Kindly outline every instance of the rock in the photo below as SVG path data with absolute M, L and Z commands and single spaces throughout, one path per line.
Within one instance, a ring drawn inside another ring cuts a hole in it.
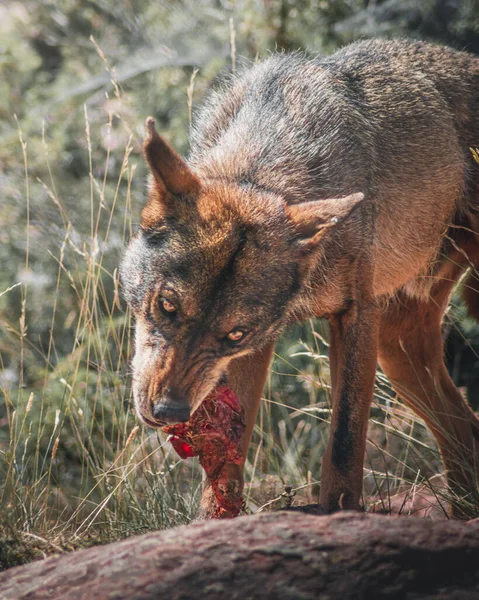
M 380 598 L 479 599 L 479 522 L 436 522 L 413 518 L 343 512 L 330 516 L 316 516 L 294 512 L 277 512 L 255 516 L 240 517 L 234 520 L 205 522 L 132 538 L 119 542 L 47 559 L 0 573 L 0 599 L 5 600 L 33 599 L 142 600 L 164 598 L 171 600 L 207 598 L 250 599 L 268 598 L 291 599 L 365 599 Z

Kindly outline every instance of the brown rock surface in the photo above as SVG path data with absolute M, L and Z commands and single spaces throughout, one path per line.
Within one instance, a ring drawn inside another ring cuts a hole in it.
M 5 600 L 35 599 L 142 600 L 164 598 L 170 600 L 207 598 L 211 599 L 236 598 L 321 599 L 380 598 L 479 599 L 479 523 L 437 522 L 405 517 L 391 517 L 344 512 L 331 516 L 315 516 L 299 513 L 276 512 L 253 517 L 244 517 L 227 521 L 211 521 L 133 538 L 106 546 L 92 548 L 67 555 L 55 557 L 0 573 L 0 599 Z

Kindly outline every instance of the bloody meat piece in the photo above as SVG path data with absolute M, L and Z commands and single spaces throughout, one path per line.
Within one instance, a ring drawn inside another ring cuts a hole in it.
M 171 435 L 169 440 L 180 457 L 184 459 L 194 456 L 198 456 L 201 465 L 205 471 L 214 493 L 217 503 L 217 509 L 213 518 L 224 518 L 237 516 L 244 508 L 244 502 L 237 482 L 228 475 L 227 463 L 242 464 L 243 460 L 241 444 L 241 440 L 245 430 L 244 412 L 234 392 L 225 385 L 216 389 L 207 396 L 188 422 L 164 427 L 163 431 Z

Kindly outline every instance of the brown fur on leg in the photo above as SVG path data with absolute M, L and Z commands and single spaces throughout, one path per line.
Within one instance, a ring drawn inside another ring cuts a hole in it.
M 379 313 L 376 305 L 367 305 L 361 308 L 355 307 L 347 313 L 330 319 L 331 339 L 331 350 L 333 389 L 333 411 L 329 442 L 323 462 L 320 495 L 320 505 L 323 510 L 330 512 L 340 509 L 359 509 L 359 501 L 362 489 L 363 475 L 363 467 L 369 411 L 372 398 L 376 366 L 377 346 L 377 336 L 379 321 Z
M 402 295 L 392 302 L 382 315 L 379 339 L 379 362 L 393 386 L 408 405 L 424 420 L 435 436 L 446 468 L 449 486 L 458 499 L 464 497 L 471 500 L 477 492 L 479 469 L 479 446 L 475 439 L 479 426 L 479 421 L 454 385 L 444 365 L 441 329 L 441 320 L 453 282 L 445 280 L 435 285 L 429 301 L 419 300 Z M 466 516 L 458 503 L 453 502 L 452 515 L 459 518 Z

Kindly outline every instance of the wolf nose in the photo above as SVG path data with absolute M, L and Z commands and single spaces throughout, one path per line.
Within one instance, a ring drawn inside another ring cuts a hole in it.
M 189 420 L 190 416 L 190 409 L 187 403 L 171 397 L 164 397 L 162 400 L 154 405 L 152 411 L 153 417 L 159 421 L 163 421 L 169 424 L 181 423 Z
M 190 419 L 190 410 L 188 406 L 177 406 L 160 402 L 154 405 L 152 410 L 153 416 L 156 420 L 165 422 L 171 424 L 186 422 Z

